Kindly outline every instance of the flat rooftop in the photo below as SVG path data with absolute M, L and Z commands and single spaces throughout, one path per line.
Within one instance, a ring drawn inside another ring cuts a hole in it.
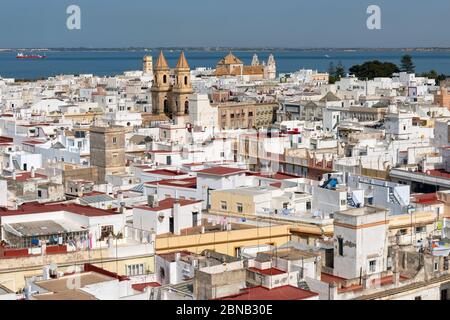
M 77 288 L 70 288 L 67 283 L 77 283 L 80 288 L 90 285 L 104 282 L 116 280 L 115 278 L 102 274 L 95 272 L 84 272 L 65 276 L 55 279 L 36 281 L 35 284 L 40 287 L 50 292 L 56 293 L 60 293 L 68 291 L 75 291 Z
M 314 258 L 318 256 L 318 254 L 316 253 L 311 252 L 294 248 L 290 247 L 292 248 L 277 249 L 270 251 L 258 253 L 257 256 L 256 260 L 261 261 L 269 261 L 273 258 L 271 257 L 276 257 L 281 258 L 287 260 L 292 260 L 294 261 L 304 259 Z
M 375 207 L 373 206 L 366 206 L 358 208 L 353 208 L 337 212 L 334 214 L 339 214 L 353 216 L 361 216 L 379 213 L 382 212 L 387 211 L 387 209 Z
M 79 225 L 75 225 L 72 221 L 64 220 L 44 220 L 40 221 L 17 223 L 9 224 L 4 226 L 5 231 L 11 232 L 16 235 L 20 235 L 22 237 L 40 236 L 61 234 L 73 232 L 85 232 L 86 230 Z
M 181 229 L 180 236 L 192 235 L 201 234 L 202 232 L 202 227 L 205 227 L 205 233 L 218 232 L 225 232 L 228 230 L 222 230 L 220 224 L 216 224 L 214 225 L 206 219 L 202 219 L 202 224 L 199 226 L 189 228 Z M 254 226 L 242 223 L 235 223 L 231 222 L 231 231 L 236 230 L 243 230 L 250 229 L 254 228 Z M 170 232 L 169 233 L 161 234 L 156 237 L 161 238 L 178 236 Z

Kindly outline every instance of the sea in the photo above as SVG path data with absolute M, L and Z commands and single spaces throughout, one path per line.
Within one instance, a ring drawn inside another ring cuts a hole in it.
M 6 51 L 0 52 L 0 76 L 6 78 L 26 79 L 31 80 L 62 74 L 92 74 L 100 76 L 112 76 L 123 73 L 124 71 L 141 70 L 142 66 L 142 58 L 146 55 L 152 55 L 155 61 L 159 52 L 155 50 L 129 51 L 93 51 L 89 50 L 83 51 L 59 51 L 51 50 L 45 52 L 47 59 L 32 60 L 16 59 L 17 51 Z M 303 68 L 321 71 L 327 71 L 331 61 L 335 65 L 341 62 L 347 70 L 353 65 L 376 59 L 400 64 L 401 56 L 407 53 L 411 55 L 416 68 L 417 73 L 425 72 L 434 69 L 440 74 L 450 75 L 450 50 L 416 51 L 392 50 L 280 50 L 234 51 L 232 52 L 246 64 L 250 64 L 254 53 L 258 55 L 260 62 L 267 59 L 272 52 L 276 60 L 278 73 L 291 73 Z M 186 50 L 185 54 L 191 68 L 202 67 L 214 68 L 219 60 L 226 55 L 229 51 L 222 51 Z M 166 50 L 164 54 L 170 66 L 175 67 L 179 54 L 179 50 Z

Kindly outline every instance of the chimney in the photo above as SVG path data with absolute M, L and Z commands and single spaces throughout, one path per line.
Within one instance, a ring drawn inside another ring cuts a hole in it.
M 12 172 L 12 179 L 15 180 L 16 180 L 17 176 L 16 178 L 16 173 L 15 168 Z
M 148 195 L 147 198 L 147 202 L 148 206 L 153 208 L 158 207 L 159 203 L 158 202 L 158 198 L 156 194 L 152 194 L 154 195 Z
M 181 233 L 181 210 L 181 206 L 179 202 L 175 202 L 173 205 L 173 212 L 174 230 L 174 234 L 176 235 L 180 235 Z
M 122 203 L 124 199 L 123 194 L 123 192 L 122 191 L 118 191 L 117 198 L 118 202 L 121 203 Z
M 201 234 L 204 234 L 205 232 L 205 226 L 201 226 Z
M 31 178 L 35 178 L 35 168 L 33 167 L 31 167 L 31 176 L 30 174 Z
M 178 262 L 180 260 L 181 254 L 180 252 L 175 252 L 174 257 L 175 255 L 175 261 Z

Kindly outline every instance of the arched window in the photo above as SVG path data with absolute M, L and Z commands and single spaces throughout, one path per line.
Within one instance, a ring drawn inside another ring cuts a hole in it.
M 190 101 L 186 100 L 184 106 L 184 113 L 187 114 L 189 113 L 189 102 Z
M 188 78 L 186 75 L 184 78 L 184 84 L 187 85 L 188 83 Z
M 163 82 L 164 84 L 167 83 L 167 75 L 163 75 Z
M 164 101 L 164 113 L 168 114 L 169 112 L 168 100 L 166 98 Z

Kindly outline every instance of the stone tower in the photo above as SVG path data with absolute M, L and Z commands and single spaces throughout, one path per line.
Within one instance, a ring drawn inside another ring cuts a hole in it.
M 257 54 L 255 53 L 253 56 L 251 64 L 253 66 L 259 66 L 260 64 Z
M 95 126 L 90 128 L 90 162 L 91 166 L 96 166 L 98 169 L 98 176 L 99 182 L 105 182 L 106 177 L 108 174 L 123 173 L 125 172 L 125 127 L 119 126 L 97 127 Z
M 174 80 L 174 84 L 172 90 L 172 114 L 179 116 L 187 115 L 189 112 L 189 96 L 193 93 L 190 76 L 190 68 L 183 51 L 182 51 L 179 58 L 176 66 L 174 70 L 175 79 Z
M 146 74 L 152 74 L 153 72 L 153 60 L 151 55 L 146 55 L 143 59 L 143 73 Z
M 276 63 L 273 54 L 270 54 L 268 59 L 267 64 L 264 69 L 264 78 L 271 80 L 276 79 Z
M 151 88 L 153 113 L 156 114 L 161 115 L 165 113 L 170 115 L 170 93 L 171 89 L 170 74 L 170 70 L 166 60 L 161 50 L 159 55 L 153 71 L 154 75 L 154 80 L 153 84 Z

